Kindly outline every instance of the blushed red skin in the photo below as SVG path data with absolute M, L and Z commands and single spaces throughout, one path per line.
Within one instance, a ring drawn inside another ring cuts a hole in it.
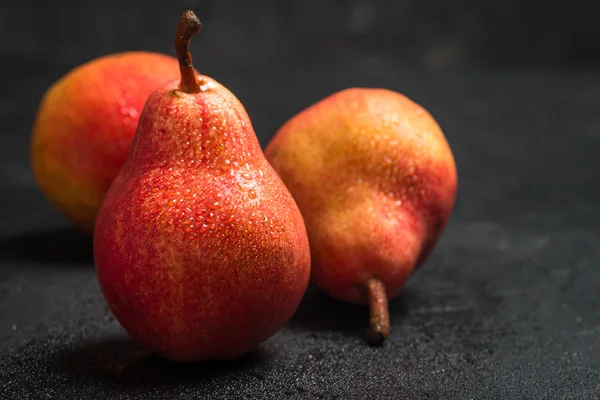
M 384 282 L 388 299 L 397 296 L 415 269 L 424 263 L 446 225 L 454 206 L 457 187 L 457 171 L 451 150 L 437 123 L 423 108 L 403 95 L 384 89 L 352 88 L 333 94 L 301 112 L 282 126 L 266 148 L 265 154 L 294 197 L 303 215 L 310 240 L 312 259 L 312 277 L 317 284 L 334 297 L 347 302 L 366 304 L 367 297 L 364 287 L 368 279 L 374 278 Z
M 183 362 L 236 358 L 254 348 L 281 328 L 295 312 L 305 291 L 310 276 L 310 254 L 307 235 L 300 212 L 290 193 L 264 157 L 245 109 L 227 89 L 206 76 L 199 76 L 203 93 L 188 94 L 177 91 L 177 81 L 151 95 L 142 115 L 129 157 L 107 194 L 97 220 L 94 237 L 94 250 L 97 272 L 102 291 L 114 315 L 131 335 L 154 351 L 174 361 Z
M 125 161 L 141 112 L 148 97 L 151 93 L 179 76 L 179 65 L 175 58 L 161 54 L 146 52 L 125 52 L 97 58 L 72 70 L 47 90 L 40 104 L 34 125 L 31 149 L 31 160 L 34 174 L 40 188 L 53 205 L 73 223 L 85 231 L 92 232 L 96 216 L 105 193 Z

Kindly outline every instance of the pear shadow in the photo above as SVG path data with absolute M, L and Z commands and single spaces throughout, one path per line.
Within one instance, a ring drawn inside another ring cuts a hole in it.
M 5 261 L 30 262 L 58 265 L 93 265 L 93 257 L 92 236 L 70 227 L 63 227 L 52 230 L 29 232 L 15 236 L 0 239 L 0 259 Z
M 245 372 L 250 375 L 256 375 L 252 370 L 263 363 L 268 358 L 266 353 L 260 349 L 249 353 L 237 359 L 230 361 L 210 361 L 185 364 L 173 362 L 151 352 L 130 338 L 126 337 L 91 343 L 67 352 L 64 356 L 64 366 L 69 374 L 76 378 L 83 378 L 87 380 L 107 381 L 117 385 L 138 386 L 143 387 L 148 386 L 167 385 L 192 381 L 197 382 L 206 381 L 220 376 Z
M 359 337 L 364 340 L 369 326 L 369 311 L 368 306 L 345 303 L 337 300 L 329 296 L 312 283 L 307 290 L 302 302 L 289 324 L 292 329 L 296 329 L 314 332 L 333 332 L 347 336 Z M 409 291 L 405 290 L 395 298 L 389 301 L 389 309 L 392 325 L 400 325 L 408 314 L 409 305 L 415 298 Z

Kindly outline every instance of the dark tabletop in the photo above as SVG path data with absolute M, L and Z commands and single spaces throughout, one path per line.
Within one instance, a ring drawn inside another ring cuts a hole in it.
M 345 399 L 500 398 L 531 399 L 591 399 L 600 397 L 600 168 L 596 159 L 600 154 L 600 75 L 589 72 L 530 70 L 511 71 L 427 72 L 369 59 L 362 63 L 333 65 L 296 65 L 270 70 L 205 70 L 233 90 L 247 107 L 263 146 L 285 120 L 304 107 L 334 91 L 349 86 L 381 86 L 403 92 L 430 110 L 444 129 L 457 160 L 460 186 L 456 208 L 450 223 L 430 260 L 410 281 L 403 293 L 390 303 L 393 324 L 391 337 L 383 348 L 368 348 L 360 335 L 367 322 L 367 309 L 337 303 L 312 287 L 290 323 L 255 352 L 233 363 L 178 366 L 150 354 L 130 340 L 108 311 L 99 290 L 94 271 L 90 239 L 72 229 L 44 199 L 33 181 L 28 162 L 28 146 L 32 117 L 41 92 L 64 71 L 62 65 L 13 65 L 0 94 L 2 132 L 0 136 L 0 399 L 241 399 L 266 398 Z

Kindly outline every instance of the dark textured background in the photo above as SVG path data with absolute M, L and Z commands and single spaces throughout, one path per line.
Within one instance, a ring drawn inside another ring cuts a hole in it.
M 98 1 L 94 0 L 60 1 L 4 0 L 0 17 L 0 46 L 4 55 L 25 59 L 36 58 L 67 65 L 105 53 L 123 49 L 140 48 L 170 52 L 172 40 L 170 33 L 183 9 L 193 8 L 205 23 L 204 33 L 194 40 L 205 67 L 220 68 L 228 65 L 236 68 L 265 67 L 301 62 L 311 59 L 374 63 L 392 59 L 428 68 L 438 69 L 472 66 L 524 65 L 597 65 L 600 60 L 598 49 L 600 31 L 597 27 L 600 4 L 593 0 L 571 0 L 567 2 L 555 0 L 327 0 L 299 1 L 261 0 L 253 1 L 233 0 L 205 1 L 121 0 Z
M 0 6 L 0 123 L 0 399 L 242 399 L 259 398 L 456 399 L 600 399 L 600 167 L 600 69 L 598 51 L 597 2 L 424 0 L 330 1 L 189 1 L 105 2 L 82 0 L 75 3 L 4 0 Z M 182 10 L 192 7 L 204 22 L 203 32 L 191 41 L 197 68 L 233 89 L 247 107 L 262 144 L 295 112 L 336 90 L 350 86 L 380 86 L 403 92 L 430 110 L 443 127 L 457 159 L 460 185 L 455 214 L 431 259 L 412 279 L 403 294 L 390 303 L 394 331 L 383 349 L 367 348 L 359 335 L 367 320 L 366 310 L 337 303 L 312 288 L 290 324 L 250 356 L 233 363 L 178 366 L 150 355 L 128 339 L 106 308 L 96 282 L 89 238 L 74 231 L 46 202 L 35 186 L 28 164 L 28 145 L 32 119 L 41 94 L 53 81 L 80 62 L 109 52 L 140 48 L 171 53 L 172 33 Z

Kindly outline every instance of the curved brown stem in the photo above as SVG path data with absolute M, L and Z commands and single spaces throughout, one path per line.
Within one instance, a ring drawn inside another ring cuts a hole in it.
M 390 330 L 390 320 L 388 308 L 388 302 L 385 287 L 381 281 L 375 278 L 370 278 L 365 284 L 370 312 L 370 331 L 368 332 L 367 339 L 372 345 L 382 345 L 384 341 L 388 338 Z
M 191 36 L 201 30 L 201 23 L 193 11 L 189 10 L 183 13 L 180 19 L 175 38 L 175 48 L 180 68 L 181 76 L 180 90 L 189 93 L 196 93 L 200 92 L 200 86 L 196 78 L 196 74 L 192 62 L 192 57 L 189 51 L 189 44 Z

